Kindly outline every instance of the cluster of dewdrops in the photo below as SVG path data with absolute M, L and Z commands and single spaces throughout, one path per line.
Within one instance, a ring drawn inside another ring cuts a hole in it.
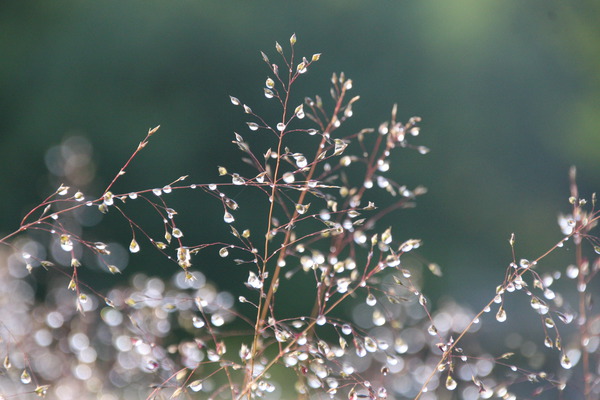
M 168 280 L 136 274 L 128 287 L 112 289 L 104 299 L 89 293 L 81 303 L 83 315 L 74 307 L 73 294 L 64 279 L 50 280 L 46 296 L 42 301 L 35 298 L 35 282 L 24 278 L 29 273 L 24 266 L 22 254 L 14 253 L 2 258 L 8 261 L 0 270 L 0 335 L 3 345 L 0 353 L 3 363 L 0 378 L 0 396 L 7 398 L 27 393 L 64 399 L 76 399 L 115 400 L 120 398 L 147 399 L 150 386 L 166 381 L 176 367 L 174 360 L 191 370 L 215 356 L 214 345 L 200 346 L 195 334 L 208 323 L 215 327 L 220 327 L 233 319 L 232 309 L 234 302 L 232 294 L 217 291 L 200 272 L 193 272 L 194 280 L 186 279 L 186 271 L 181 271 Z M 182 328 L 190 333 L 188 339 L 167 346 L 164 342 L 173 335 L 173 330 Z M 211 379 L 206 379 L 201 387 L 206 391 L 213 389 Z M 31 251 L 33 242 L 22 241 L 19 245 Z M 200 390 L 197 384 L 193 389 Z
M 354 322 L 352 330 L 341 331 L 350 335 L 356 351 L 350 352 L 344 356 L 345 365 L 351 365 L 354 373 L 367 379 L 370 386 L 380 386 L 379 391 L 371 391 L 367 388 L 357 389 L 357 393 L 374 398 L 414 398 L 425 385 L 428 376 L 436 367 L 442 353 L 439 339 L 456 336 L 465 330 L 474 317 L 474 313 L 452 302 L 447 302 L 429 317 L 426 312 L 428 302 L 426 298 L 416 287 L 421 279 L 421 269 L 410 266 L 398 268 L 399 273 L 386 274 L 378 286 L 385 289 L 385 296 L 367 296 L 364 302 L 356 305 L 352 313 Z M 474 358 L 461 353 L 455 358 L 452 375 L 439 374 L 434 376 L 427 384 L 422 398 L 431 400 L 448 398 L 449 392 L 456 389 L 457 381 L 470 382 L 475 377 L 487 387 L 496 387 L 496 382 L 490 375 L 494 367 L 491 355 L 479 354 Z M 473 384 L 462 385 L 461 398 L 475 399 L 482 395 Z M 407 297 L 401 302 L 389 302 L 392 296 Z M 479 325 L 473 325 L 470 331 L 474 332 L 479 329 Z M 483 395 L 491 396 L 494 392 L 488 389 Z M 399 279 L 403 281 L 404 285 L 397 285 Z M 368 342 L 374 342 L 377 346 L 369 346 Z M 453 380 L 447 381 L 446 376 L 451 376 Z

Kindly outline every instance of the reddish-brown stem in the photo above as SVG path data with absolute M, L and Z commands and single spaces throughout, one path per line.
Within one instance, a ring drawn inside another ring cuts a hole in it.
M 245 395 L 249 393 L 253 384 L 257 381 L 286 354 L 290 351 L 290 350 L 297 342 L 300 337 L 312 331 L 316 324 L 316 320 L 312 319 L 308 324 L 301 334 L 299 334 L 292 338 L 285 348 L 282 350 L 275 356 L 269 362 L 257 376 L 251 378 L 251 380 L 245 383 L 243 389 L 237 399 L 243 399 Z M 356 291 L 363 288 L 360 281 L 356 286 L 349 290 L 341 296 L 323 312 L 323 315 L 327 315 L 346 299 L 350 296 L 353 296 Z M 367 267 L 371 260 L 370 257 L 367 261 Z
M 246 374 L 244 385 L 244 391 L 249 390 L 248 385 L 253 381 L 254 357 L 258 352 L 258 347 L 259 337 L 266 321 L 267 314 L 272 307 L 273 295 L 278 284 L 281 268 L 281 261 L 285 258 L 286 254 L 285 247 L 289 246 L 292 230 L 287 229 L 281 248 L 270 283 L 269 288 L 263 300 L 263 289 L 261 289 L 260 294 L 252 348 L 253 357 L 250 362 L 250 367 Z M 279 136 L 277 153 L 278 157 L 276 162 L 274 174 L 272 178 L 272 186 L 265 239 L 264 254 L 262 270 L 263 276 L 267 269 L 267 261 L 270 259 L 269 254 L 269 242 L 275 203 L 275 198 L 278 189 L 277 180 L 281 163 L 281 151 L 283 147 L 283 141 L 284 133 Z M 326 143 L 329 133 L 334 130 L 333 124 L 342 107 L 346 89 L 344 86 L 337 100 L 330 122 L 326 128 L 314 158 L 316 160 L 324 144 Z M 286 91 L 282 116 L 282 124 L 286 123 L 287 106 L 290 96 L 292 84 L 297 76 L 290 67 L 288 87 Z M 309 171 L 306 177 L 306 186 L 312 178 L 316 170 L 317 162 L 313 162 Z M 303 204 L 307 191 L 301 191 L 298 200 L 298 204 Z M 292 226 L 298 217 L 298 213 L 295 209 L 289 223 Z M 293 67 L 293 50 L 289 65 Z
M 160 125 L 149 130 L 147 136 L 139 144 L 135 151 L 131 155 L 125 164 L 124 164 L 104 191 L 104 193 L 108 192 L 120 177 L 124 174 L 126 169 L 133 160 L 142 149 L 146 146 L 148 142 L 150 137 L 160 128 Z
M 267 219 L 267 228 L 265 234 L 265 238 L 263 262 L 261 269 L 261 279 L 264 279 L 265 273 L 267 269 L 267 262 L 269 254 L 269 237 L 272 227 L 273 214 L 275 203 L 275 198 L 277 187 L 277 180 L 281 163 L 281 152 L 283 145 L 283 131 L 278 137 L 278 143 L 276 163 L 273 177 L 271 178 L 272 186 L 270 197 L 270 204 Z M 258 353 L 259 336 L 264 325 L 264 321 L 270 305 L 271 300 L 271 296 L 267 295 L 266 299 L 263 299 L 264 289 L 260 288 L 259 299 L 257 312 L 257 316 L 254 328 L 254 336 L 251 350 L 252 354 L 250 361 L 250 368 L 246 371 L 244 385 L 245 389 L 252 379 L 254 372 L 254 365 L 255 357 Z M 289 73 L 288 78 L 288 89 L 283 85 L 286 94 L 283 106 L 281 123 L 285 125 L 287 116 L 287 107 L 291 90 L 291 85 L 293 81 L 293 72 L 292 68 L 294 56 L 294 50 L 292 45 L 292 50 L 289 65 L 284 56 L 284 60 L 288 66 Z M 269 289 L 269 295 L 271 293 L 278 275 L 277 269 Z
M 265 303 L 269 305 L 272 297 L 276 283 L 277 284 L 281 268 L 279 261 L 281 261 L 285 258 L 286 252 L 282 250 L 279 255 L 271 283 L 267 295 Z M 328 132 L 333 128 L 332 124 L 340 110 L 344 99 L 345 88 L 340 95 L 336 104 L 333 115 L 325 131 Z M 314 161 L 307 175 L 306 180 L 307 184 L 312 178 L 315 172 L 318 163 Z M 286 233 L 282 247 L 285 248 L 289 245 L 289 241 L 291 236 L 291 230 L 286 230 Z M 324 135 L 318 147 L 318 149 L 315 155 L 315 161 L 327 139 L 325 135 Z M 301 191 L 298 201 L 298 204 L 303 204 L 304 199 L 308 191 Z M 293 224 L 299 216 L 298 212 L 294 210 L 294 213 L 289 223 L 289 224 Z M 261 313 L 261 320 L 264 321 L 269 307 L 264 307 Z M 272 189 L 275 191 L 276 186 Z M 274 208 L 271 205 L 271 210 Z

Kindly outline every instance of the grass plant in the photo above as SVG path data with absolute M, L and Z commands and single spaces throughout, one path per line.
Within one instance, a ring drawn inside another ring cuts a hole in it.
M 554 398 L 591 400 L 600 397 L 598 350 L 600 343 L 600 318 L 594 302 L 594 279 L 600 267 L 600 240 L 591 234 L 599 218 L 595 194 L 587 201 L 579 195 L 574 168 L 571 170 L 570 212 L 558 219 L 563 238 L 539 257 L 519 257 L 514 234 L 508 241 L 513 254 L 503 280 L 480 311 L 448 300 L 434 306 L 421 288 L 424 276 L 443 277 L 442 269 L 416 252 L 422 240 L 401 236 L 388 221 L 399 210 L 415 206 L 417 198 L 426 193 L 425 187 L 409 187 L 389 177 L 396 153 L 412 150 L 424 155 L 430 150 L 418 144 L 421 118 L 412 116 L 402 123 L 393 105 L 389 121 L 357 132 L 347 132 L 346 123 L 360 97 L 351 95 L 352 81 L 343 73 L 333 74 L 328 98 L 296 93 L 297 82 L 319 61 L 320 53 L 305 58 L 296 54 L 294 34 L 285 47 L 276 43 L 277 61 L 261 53 L 269 73 L 262 91 L 279 116 L 273 121 L 232 95 L 230 103 L 247 117 L 247 124 L 231 137 L 247 168 L 239 172 L 217 165 L 215 183 L 192 183 L 187 175 L 155 188 L 116 192 L 121 179 L 160 128 L 152 128 L 100 194 L 93 197 L 65 183 L 25 215 L 18 229 L 2 239 L 0 322 L 1 354 L 0 399 L 45 397 L 65 399 L 288 399 L 401 399 Z M 128 253 L 153 252 L 157 260 L 173 269 L 169 280 L 137 272 L 128 284 L 119 284 L 104 293 L 80 276 L 81 269 L 94 262 L 110 274 L 120 274 L 120 267 L 112 259 L 116 244 L 91 239 L 76 217 L 83 210 L 120 215 L 130 230 Z M 523 317 L 537 330 L 540 346 L 513 338 L 507 351 L 496 354 L 490 339 L 503 343 L 482 326 L 507 323 L 514 316 Z M 223 271 L 243 269 L 246 278 L 233 293 L 222 291 L 206 279 L 201 260 L 205 254 L 219 254 Z M 183 231 L 185 220 L 220 217 L 231 233 L 230 239 L 199 243 Z M 219 204 L 223 215 L 184 215 L 170 205 L 173 196 L 190 196 L 190 191 L 202 192 L 204 201 Z M 561 266 L 546 265 L 548 255 L 568 250 L 574 254 L 573 264 Z M 156 215 L 154 222 L 133 218 L 131 209 L 147 207 Z M 285 307 L 290 298 L 305 305 L 308 313 L 290 316 Z M 261 219 L 251 231 L 243 214 Z M 246 191 L 244 203 L 236 196 Z M 45 282 L 44 291 L 33 290 Z

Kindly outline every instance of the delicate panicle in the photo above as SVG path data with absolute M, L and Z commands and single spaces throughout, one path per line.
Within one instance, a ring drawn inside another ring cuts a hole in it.
M 510 234 L 507 266 L 479 311 L 472 311 L 440 293 L 428 298 L 424 289 L 443 276 L 441 267 L 419 250 L 423 243 L 408 236 L 411 227 L 398 221 L 392 212 L 411 208 L 427 188 L 407 185 L 418 166 L 396 152 L 429 153 L 429 148 L 418 143 L 423 133 L 416 115 L 401 123 L 401 110 L 395 103 L 389 120 L 358 131 L 347 123 L 357 110 L 359 96 L 352 97 L 353 81 L 343 72 L 331 75 L 330 100 L 319 95 L 304 96 L 296 86 L 321 55 L 301 56 L 294 33 L 285 49 L 276 41 L 277 65 L 261 52 L 267 70 L 257 88 L 269 101 L 252 102 L 253 108 L 231 95 L 228 100 L 243 111 L 248 131 L 234 132 L 233 145 L 241 151 L 222 155 L 237 173 L 218 165 L 216 183 L 183 184 L 186 174 L 171 182 L 157 182 L 154 187 L 115 192 L 125 182 L 118 182 L 158 127 L 151 129 L 108 186 L 90 198 L 95 184 L 77 190 L 70 174 L 61 175 L 66 182 L 25 216 L 18 231 L 0 240 L 4 247 L 6 268 L 0 268 L 0 286 L 6 286 L 9 311 L 0 324 L 5 387 L 29 385 L 13 392 L 55 398 L 101 390 L 109 398 L 123 398 L 132 393 L 150 398 L 324 398 L 370 399 L 485 398 L 517 399 L 511 391 L 526 381 L 533 399 L 552 389 L 567 398 L 576 388 L 587 400 L 593 398 L 598 357 L 597 312 L 592 300 L 600 265 L 600 240 L 591 232 L 600 218 L 595 197 L 581 198 L 572 168 L 568 212 L 557 219 L 563 237 L 543 255 L 526 255 Z M 123 218 L 130 243 L 96 242 L 111 231 L 89 232 L 96 206 L 101 213 Z M 511 311 L 515 321 L 494 325 L 499 329 L 530 320 L 539 322 L 538 343 L 516 330 L 509 334 L 487 328 L 485 338 L 477 337 L 486 316 L 504 322 Z M 444 277 L 463 282 L 464 290 L 481 291 L 467 273 L 449 265 Z M 96 288 L 94 267 L 109 280 L 123 269 L 127 276 L 112 288 Z M 552 251 L 574 255 L 572 265 L 544 261 Z M 145 207 L 157 220 L 149 224 L 132 207 Z M 512 350 L 500 356 L 486 348 L 486 341 Z M 210 277 L 232 281 L 230 291 L 221 291 Z M 282 384 L 280 372 L 287 369 L 295 384 Z M 134 257 L 148 240 L 154 249 Z M 65 276 L 65 281 L 49 278 L 54 271 Z M 48 234 L 50 249 L 44 249 L 42 235 Z M 539 365 L 556 368 L 548 372 L 536 370 Z M 15 233 L 33 231 L 10 242 Z M 172 161 L 157 159 L 153 168 Z M 209 214 L 189 215 L 190 208 Z M 230 158 L 240 154 L 242 167 Z M 30 312 L 30 319 L 11 323 Z M 56 380 L 52 386 L 37 383 Z M 163 261 L 146 259 L 154 254 Z M 178 198 L 186 192 L 194 198 Z M 224 223 L 212 223 L 222 215 Z

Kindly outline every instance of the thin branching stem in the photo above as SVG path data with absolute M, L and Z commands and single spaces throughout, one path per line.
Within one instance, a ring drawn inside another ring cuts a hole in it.
M 434 368 L 423 384 L 420 390 L 413 400 L 418 400 L 425 392 L 429 383 L 438 372 L 440 366 L 444 364 L 451 356 L 454 349 L 475 323 L 477 323 L 483 315 L 495 302 L 495 295 L 475 316 L 452 343 L 448 344 L 447 348 Z M 581 225 L 569 235 L 568 235 L 539 257 L 533 262 L 530 264 L 535 265 L 540 261 L 560 247 L 564 241 L 572 237 L 576 237 L 580 232 L 593 224 L 600 219 L 600 215 L 597 215 L 585 225 Z M 513 280 L 531 270 L 532 266 L 529 266 L 520 270 L 512 275 Z M 504 285 L 505 287 L 508 282 L 505 282 Z

